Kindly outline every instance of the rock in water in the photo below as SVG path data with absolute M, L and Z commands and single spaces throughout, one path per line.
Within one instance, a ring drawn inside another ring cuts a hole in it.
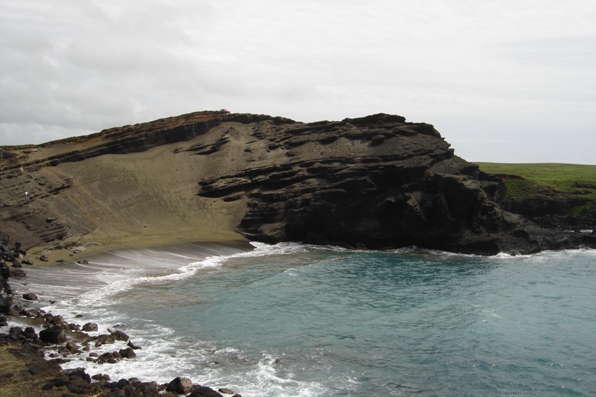
M 28 293 L 23 294 L 23 299 L 28 300 L 35 301 L 33 300 L 38 300 L 38 297 L 33 293 L 30 292 Z
M 195 386 L 192 391 L 188 396 L 189 397 L 222 397 L 222 395 L 214 390 L 208 387 L 202 386 Z
M 44 342 L 54 344 L 58 344 L 64 342 L 66 339 L 66 335 L 62 327 L 56 325 L 49 328 L 43 330 L 39 332 L 39 338 Z
M 168 384 L 165 391 L 170 391 L 176 393 L 185 395 L 191 392 L 193 385 L 192 381 L 188 378 L 182 377 L 177 377 Z
M 131 347 L 126 347 L 128 348 L 119 350 L 119 353 L 122 358 L 127 358 L 129 359 L 134 358 L 136 357 L 136 353 L 134 351 Z
M 116 340 L 124 341 L 125 342 L 129 340 L 129 336 L 125 333 L 123 331 L 117 330 L 115 331 L 109 331 L 111 332 L 111 336 Z
M 85 323 L 82 328 L 82 330 L 86 332 L 97 331 L 98 329 L 98 325 L 95 323 Z

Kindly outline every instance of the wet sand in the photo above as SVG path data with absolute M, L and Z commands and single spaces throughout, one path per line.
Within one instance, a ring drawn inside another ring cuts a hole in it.
M 100 245 L 75 253 L 70 250 L 62 250 L 54 253 L 49 262 L 36 261 L 36 267 L 45 266 L 40 271 L 26 267 L 30 274 L 22 279 L 8 279 L 15 292 L 14 303 L 22 306 L 27 309 L 53 306 L 52 301 L 58 296 L 69 299 L 102 285 L 96 276 L 102 272 L 135 270 L 150 274 L 171 273 L 181 266 L 215 255 L 223 255 L 235 252 L 247 251 L 253 248 L 246 240 L 223 238 L 217 241 L 177 242 L 178 239 L 185 239 L 181 234 L 172 234 L 168 236 L 176 243 L 153 246 L 149 245 L 154 239 L 138 239 L 135 248 L 127 244 L 106 246 Z M 7 338 L 0 338 L 0 396 L 62 396 L 63 389 L 42 390 L 50 379 L 60 376 L 61 370 L 43 359 L 41 346 L 32 346 L 21 341 L 12 341 Z M 23 327 L 34 324 L 34 320 L 23 317 L 7 316 L 9 326 L 0 330 L 8 333 L 10 325 Z M 38 295 L 39 301 L 27 301 L 21 298 L 23 292 L 32 292 Z M 89 319 L 79 318 L 80 326 Z M 75 313 L 71 313 L 70 320 L 74 320 Z M 55 262 L 63 256 L 64 262 Z M 36 366 L 44 369 L 36 372 Z M 162 256 L 164 261 L 158 261 Z

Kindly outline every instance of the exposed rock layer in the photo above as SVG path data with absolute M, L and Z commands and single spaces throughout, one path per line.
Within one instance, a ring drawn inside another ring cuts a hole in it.
M 430 124 L 409 123 L 401 116 L 381 114 L 336 122 L 299 123 L 288 119 L 221 111 L 195 113 L 138 125 L 106 130 L 98 134 L 50 143 L 38 148 L 18 148 L 3 161 L 0 176 L 2 228 L 31 247 L 54 244 L 75 245 L 101 237 L 125 238 L 179 228 L 206 230 L 235 230 L 249 239 L 268 242 L 293 241 L 378 248 L 414 245 L 452 251 L 492 254 L 502 251 L 521 252 L 595 245 L 594 236 L 579 234 L 565 234 L 540 228 L 516 215 L 503 211 L 499 204 L 505 188 L 499 179 L 479 172 L 478 167 L 456 156 L 450 146 Z

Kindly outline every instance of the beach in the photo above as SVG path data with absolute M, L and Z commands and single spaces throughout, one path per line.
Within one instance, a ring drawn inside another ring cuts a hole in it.
M 369 395 L 371 390 L 380 395 L 412 396 L 493 395 L 563 396 L 567 393 L 587 397 L 596 385 L 590 374 L 593 367 L 594 321 L 588 314 L 595 308 L 591 296 L 596 276 L 593 268 L 594 250 L 549 251 L 531 255 L 482 257 L 411 248 L 381 251 L 287 243 L 272 245 L 258 243 L 231 245 L 204 242 L 132 249 L 115 249 L 92 256 L 80 264 L 73 263 L 33 269 L 16 285 L 19 292 L 38 291 L 39 304 L 70 322 L 96 321 L 99 330 L 88 334 L 98 335 L 123 332 L 130 336 L 130 342 L 141 347 L 135 357 L 102 364 L 86 360 L 92 352 L 99 356 L 126 348 L 125 341 L 117 341 L 77 354 L 69 354 L 62 365 L 67 372 L 83 366 L 90 375 L 102 373 L 114 380 L 136 378 L 137 382 L 164 385 L 179 376 L 198 384 L 251 397 Z M 46 357 L 56 351 L 49 348 Z
M 13 289 L 13 304 L 6 326 L 0 328 L 0 369 L 0 396 L 63 396 L 69 384 L 47 388 L 51 382 L 64 377 L 64 373 L 58 364 L 62 364 L 67 373 L 79 367 L 65 365 L 71 354 L 81 354 L 83 335 L 94 337 L 115 334 L 108 324 L 101 324 L 96 332 L 82 333 L 81 328 L 92 315 L 70 312 L 69 307 L 57 301 L 57 297 L 71 302 L 94 290 L 101 290 L 105 286 L 113 288 L 114 281 L 119 278 L 123 281 L 141 277 L 156 277 L 172 275 L 181 266 L 210 257 L 246 251 L 252 248 L 247 242 L 240 239 L 225 241 L 205 241 L 190 243 L 179 243 L 149 247 L 153 239 L 145 239 L 134 248 L 113 246 L 108 249 L 102 245 L 94 245 L 90 250 L 60 250 L 53 252 L 48 261 L 36 261 L 36 265 L 28 266 L 24 269 L 27 276 L 10 277 L 10 285 Z M 39 342 L 39 335 L 43 329 L 54 325 L 55 318 L 60 320 L 67 337 L 59 344 Z M 86 342 L 85 347 L 87 360 L 113 350 L 117 340 L 109 342 L 102 348 Z M 104 385 L 105 393 L 111 392 L 104 374 L 100 372 L 87 374 L 96 377 L 95 383 Z M 79 389 L 77 395 L 95 395 L 103 390 L 98 386 L 89 390 Z M 142 348 L 127 339 L 119 343 L 115 350 L 130 347 Z M 181 235 L 170 234 L 169 238 L 175 241 L 185 240 Z M 78 345 L 76 349 L 57 348 L 67 343 Z M 23 299 L 26 294 L 35 294 L 35 300 Z M 149 256 L 155 259 L 148 264 L 143 258 Z M 29 330 L 29 337 L 25 339 L 23 330 Z M 59 351 L 60 354 L 47 352 L 49 345 L 51 351 Z M 145 386 L 156 382 L 144 381 Z M 168 387 L 163 383 L 160 390 L 164 390 Z M 126 381 L 120 385 L 130 388 Z M 126 369 L 121 374 L 126 377 Z M 112 379 L 113 383 L 121 378 Z

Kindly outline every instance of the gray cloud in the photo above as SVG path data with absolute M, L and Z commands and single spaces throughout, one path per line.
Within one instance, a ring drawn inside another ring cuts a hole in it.
M 174 3 L 161 1 L 84 1 L 68 0 L 15 2 L 0 0 L 0 144 L 35 143 L 94 132 L 101 129 L 199 110 L 226 108 L 235 112 L 267 113 L 307 121 L 353 117 L 380 112 L 400 113 L 410 120 L 432 122 L 464 158 L 480 161 L 558 161 L 595 163 L 596 56 L 593 49 L 596 42 L 596 6 L 590 1 L 536 3 L 530 0 L 476 2 L 425 0 L 414 3 L 402 1 L 300 1 L 181 0 Z

